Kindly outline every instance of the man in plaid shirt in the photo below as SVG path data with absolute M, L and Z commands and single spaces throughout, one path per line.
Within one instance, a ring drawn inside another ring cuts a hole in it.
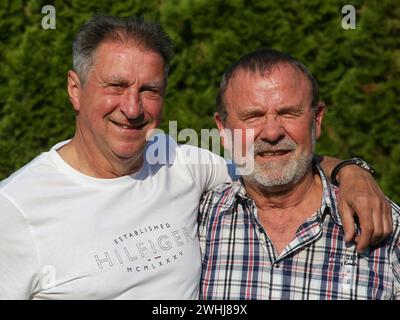
M 400 299 L 400 208 L 391 202 L 394 232 L 386 241 L 363 252 L 357 252 L 355 243 L 346 244 L 341 218 L 338 213 L 337 202 L 338 188 L 330 184 L 317 162 L 313 158 L 315 141 L 320 136 L 324 105 L 319 99 L 316 81 L 304 65 L 289 55 L 270 49 L 260 49 L 243 57 L 229 68 L 222 81 L 218 98 L 218 112 L 214 115 L 219 129 L 240 129 L 244 138 L 250 128 L 254 130 L 254 155 L 247 159 L 254 160 L 254 170 L 237 181 L 219 186 L 205 195 L 200 208 L 199 231 L 203 263 L 200 298 L 205 299 Z M 232 143 L 237 146 L 237 140 Z

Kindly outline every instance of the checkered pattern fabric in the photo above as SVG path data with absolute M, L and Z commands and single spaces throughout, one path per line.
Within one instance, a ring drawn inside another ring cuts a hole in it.
M 356 252 L 355 245 L 346 245 L 341 220 L 337 210 L 336 187 L 329 184 L 320 167 L 316 168 L 321 177 L 323 188 L 323 197 L 321 207 L 299 227 L 293 239 L 278 256 L 273 245 L 258 218 L 255 203 L 247 197 L 242 181 L 237 181 L 220 186 L 205 195 L 200 206 L 199 231 L 203 263 L 200 294 L 200 299 L 316 299 L 320 300 L 331 299 L 400 299 L 400 208 L 391 201 L 394 226 L 394 233 L 383 244 L 373 247 L 361 255 Z

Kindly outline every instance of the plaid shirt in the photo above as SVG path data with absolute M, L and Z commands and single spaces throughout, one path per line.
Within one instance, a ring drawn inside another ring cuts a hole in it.
M 379 246 L 372 247 L 362 255 L 357 254 L 355 245 L 346 246 L 340 217 L 337 210 L 335 193 L 337 189 L 328 183 L 321 169 L 318 167 L 323 186 L 323 196 L 321 208 L 298 228 L 294 238 L 278 256 L 272 243 L 257 217 L 257 210 L 253 200 L 247 197 L 244 187 L 241 182 L 237 181 L 220 186 L 205 195 L 200 206 L 199 231 L 202 256 L 202 273 L 200 293 L 200 299 L 357 299 L 400 299 L 400 208 L 392 202 L 394 230 L 392 236 Z

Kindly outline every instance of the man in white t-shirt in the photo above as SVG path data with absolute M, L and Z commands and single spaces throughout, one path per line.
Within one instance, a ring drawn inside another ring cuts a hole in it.
M 158 134 L 158 153 L 166 155 L 161 163 L 152 161 L 147 152 L 156 142 L 149 142 L 149 135 L 160 123 L 172 45 L 169 39 L 157 25 L 134 18 L 121 19 L 97 15 L 82 27 L 73 44 L 73 69 L 68 74 L 68 91 L 70 100 L 76 113 L 76 130 L 73 139 L 56 144 L 49 152 L 43 153 L 0 184 L 0 299 L 196 299 L 198 294 L 201 264 L 197 233 L 197 208 L 202 193 L 230 179 L 223 159 L 206 150 L 188 146 L 180 146 L 167 136 Z M 341 182 L 354 192 L 344 199 L 351 206 L 351 197 L 357 198 L 358 191 L 377 201 L 371 212 L 386 204 L 374 181 L 358 168 L 342 170 L 348 176 L 353 171 L 353 178 Z M 367 243 L 388 233 L 386 210 L 379 210 L 373 218 L 361 217 L 371 231 L 366 235 Z M 353 208 L 367 203 L 361 200 Z M 365 189 L 365 179 L 371 187 Z

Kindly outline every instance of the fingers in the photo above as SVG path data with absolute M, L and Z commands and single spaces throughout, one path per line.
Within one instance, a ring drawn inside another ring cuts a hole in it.
M 393 230 L 393 224 L 392 220 L 391 207 L 388 201 L 381 202 L 370 200 L 369 206 L 361 208 L 361 206 L 359 206 L 356 213 L 358 217 L 360 230 L 360 234 L 355 236 L 354 240 L 357 244 L 357 251 L 360 253 L 364 252 L 370 245 L 375 245 L 379 244 L 389 236 L 390 236 Z M 352 208 L 348 209 L 354 213 Z
M 341 178 L 341 185 L 338 194 L 338 206 L 342 221 L 345 234 L 345 239 L 346 243 L 350 243 L 353 239 L 357 244 L 356 248 L 359 253 L 363 252 L 371 245 L 376 245 L 381 243 L 385 239 L 393 233 L 393 226 L 391 208 L 390 204 L 376 182 L 371 175 L 359 168 L 344 168 L 342 174 L 347 174 L 347 176 Z M 354 223 L 355 215 L 358 217 L 360 234 L 356 235 Z
M 373 199 L 368 199 L 364 196 L 360 196 L 356 198 L 354 203 L 350 203 L 351 209 L 356 216 L 357 214 L 360 233 L 355 236 L 354 241 L 357 245 L 356 246 L 357 252 L 362 253 L 371 245 L 381 242 L 383 237 L 384 224 L 383 219 L 384 215 L 382 209 L 383 209 L 379 204 L 383 203 Z
M 352 242 L 356 234 L 355 233 L 356 231 L 355 226 L 354 213 L 352 209 L 348 205 L 344 203 L 345 204 L 339 204 L 339 211 L 341 214 L 341 218 L 344 231 L 345 235 L 345 242 L 349 244 L 350 243 Z
M 372 201 L 371 208 L 371 212 L 373 223 L 373 232 L 371 240 L 371 244 L 377 245 L 384 241 L 387 237 L 391 235 L 393 228 L 392 220 L 391 207 L 388 201 L 385 198 L 380 201 Z
M 377 204 L 376 202 L 374 207 L 373 205 L 370 209 L 373 224 L 372 228 L 371 243 L 373 245 L 379 244 L 384 238 L 384 220 L 386 220 L 386 215 L 384 212 L 384 207 L 383 203 L 382 203 Z
M 356 248 L 358 253 L 363 253 L 368 248 L 371 243 L 375 229 L 375 227 L 373 221 L 372 213 L 370 210 L 366 210 L 362 212 L 364 213 L 358 215 L 361 232 L 360 234 L 356 236 L 355 241 L 357 244 Z
M 390 236 L 393 232 L 393 228 L 392 213 L 391 207 L 389 201 L 386 201 L 384 204 L 384 212 L 385 212 L 383 220 L 383 237 L 386 238 Z

